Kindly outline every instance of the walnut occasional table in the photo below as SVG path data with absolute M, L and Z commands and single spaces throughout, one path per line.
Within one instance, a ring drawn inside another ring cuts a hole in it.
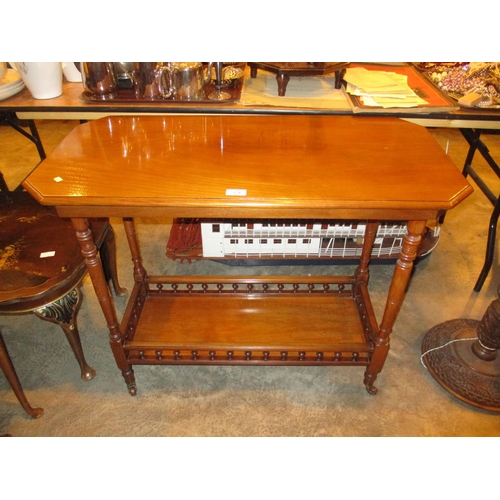
M 55 206 L 60 216 L 71 217 L 101 306 L 109 328 L 111 349 L 131 395 L 137 394 L 133 364 L 334 365 L 357 365 L 365 367 L 364 384 L 371 395 L 377 393 L 374 383 L 385 362 L 389 347 L 389 337 L 403 300 L 419 241 L 429 219 L 436 219 L 471 194 L 472 188 L 425 128 L 392 118 L 320 116 L 190 116 L 156 117 L 109 117 L 77 126 L 22 184 L 42 204 Z M 355 274 L 347 276 L 290 277 L 164 276 L 150 275 L 143 266 L 133 218 L 152 217 L 331 219 L 368 221 L 363 251 Z M 135 285 L 120 325 L 87 220 L 89 217 L 122 217 L 132 256 Z M 369 258 L 379 220 L 407 221 L 408 233 L 395 269 L 382 319 L 377 323 L 368 292 Z

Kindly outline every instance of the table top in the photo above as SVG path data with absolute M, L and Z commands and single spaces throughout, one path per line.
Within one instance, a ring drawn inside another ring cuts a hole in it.
M 24 183 L 24 187 L 42 204 L 56 205 L 61 216 L 151 216 L 153 206 L 156 214 L 180 217 L 377 218 L 400 220 L 433 218 L 439 212 L 454 207 L 472 192 L 471 186 L 425 128 L 399 120 L 382 117 L 315 116 L 300 115 L 282 116 L 230 116 L 170 115 L 172 116 L 109 117 L 78 125 L 35 170 Z
M 64 296 L 80 282 L 86 272 L 85 263 L 78 244 L 74 238 L 74 230 L 70 221 L 59 217 L 52 207 L 41 207 L 27 192 L 8 192 L 8 198 L 0 206 L 0 252 L 2 259 L 0 266 L 0 308 L 1 312 L 27 312 L 46 305 Z M 95 220 L 92 227 L 95 237 L 102 243 L 107 227 L 103 220 Z
M 27 88 L 5 100 L 0 101 L 0 112 L 15 112 L 20 119 L 34 119 L 91 120 L 113 115 L 130 115 L 134 116 L 156 114 L 226 114 L 235 115 L 274 114 L 351 115 L 355 113 L 346 99 L 331 101 L 320 106 L 317 99 L 311 99 L 309 104 L 306 98 L 294 103 L 290 98 L 263 96 L 263 87 L 262 80 L 267 73 L 274 79 L 275 75 L 266 71 L 260 71 L 258 77 L 254 79 L 250 78 L 250 68 L 247 66 L 244 89 L 245 97 L 234 103 L 198 102 L 178 102 L 166 100 L 151 102 L 138 102 L 134 100 L 104 101 L 87 101 L 80 98 L 83 91 L 82 83 L 71 83 L 64 80 L 62 96 L 51 99 L 34 99 Z M 363 110 L 362 115 L 391 116 L 406 119 L 424 126 L 462 128 L 500 129 L 500 110 L 493 110 L 477 108 L 455 110 L 450 104 L 450 110 L 445 110 L 424 112 L 420 109 L 411 108 L 396 110 Z M 382 65 L 378 63 L 350 63 L 373 69 L 389 71 L 395 70 L 399 65 Z
M 186 113 L 191 114 L 277 114 L 352 115 L 354 111 L 347 105 L 327 109 L 314 107 L 299 107 L 287 106 L 285 100 L 281 106 L 278 97 L 273 105 L 244 105 L 239 102 L 231 103 L 206 103 L 170 101 L 166 100 L 161 102 L 136 102 L 132 100 L 128 102 L 104 101 L 89 102 L 81 99 L 83 88 L 81 83 L 71 83 L 64 80 L 62 96 L 50 99 L 34 99 L 27 88 L 15 95 L 0 102 L 0 112 L 15 112 L 23 119 L 73 119 L 82 120 L 99 118 L 115 114 L 126 115 Z M 490 110 L 477 108 L 425 113 L 407 108 L 409 110 L 395 114 L 389 111 L 385 114 L 377 111 L 378 116 L 389 116 L 422 120 L 476 121 L 475 127 L 483 125 L 487 128 L 497 128 L 496 124 L 500 121 L 500 110 Z M 370 111 L 364 111 L 363 115 L 370 115 Z M 466 128 L 468 123 L 463 123 Z
M 327 109 L 287 106 L 285 102 L 281 105 L 268 106 L 264 105 L 243 105 L 239 103 L 206 103 L 170 101 L 154 102 L 125 102 L 101 101 L 89 102 L 81 99 L 83 88 L 81 83 L 72 83 L 64 81 L 63 86 L 63 93 L 58 97 L 51 99 L 34 99 L 27 88 L 15 95 L 0 102 L 0 111 L 22 113 L 26 119 L 31 115 L 35 118 L 92 119 L 92 115 L 103 117 L 114 113 L 123 115 L 128 114 L 138 115 L 143 114 L 185 113 L 202 114 L 317 114 L 352 115 L 353 111 L 349 108 L 343 107 Z M 408 108 L 405 112 L 397 113 L 397 117 L 404 118 L 460 120 L 475 120 L 481 122 L 500 121 L 500 110 L 493 110 L 474 108 L 469 110 L 464 108 L 454 111 L 424 114 Z M 388 111 L 386 116 L 396 116 Z M 377 116 L 385 116 L 378 111 Z

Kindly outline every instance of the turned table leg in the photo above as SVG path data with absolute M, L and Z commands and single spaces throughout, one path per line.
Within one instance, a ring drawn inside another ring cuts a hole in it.
M 355 272 L 356 280 L 365 282 L 367 285 L 369 277 L 369 263 L 371 258 L 371 254 L 374 243 L 379 225 L 379 222 L 367 222 L 366 229 L 364 237 L 364 242 L 358 266 Z
M 123 218 L 123 223 L 134 267 L 134 278 L 137 283 L 137 281 L 142 282 L 145 278 L 147 273 L 143 266 L 142 262 L 142 258 L 136 231 L 135 227 L 135 223 L 133 218 Z
M 7 350 L 2 334 L 0 333 L 0 368 L 4 374 L 19 402 L 25 411 L 33 418 L 38 418 L 42 416 L 45 411 L 41 408 L 32 408 L 25 395 L 22 387 L 14 367 Z
M 378 335 L 374 340 L 374 351 L 369 365 L 365 373 L 364 383 L 368 392 L 373 395 L 377 393 L 377 388 L 373 385 L 385 362 L 389 349 L 389 338 L 398 314 L 404 299 L 406 288 L 409 281 L 413 264 L 417 254 L 417 250 L 425 231 L 426 221 L 410 221 L 408 224 L 408 233 L 404 238 L 403 245 L 400 256 L 397 262 L 389 291 L 384 313 L 380 326 Z
M 131 395 L 136 395 L 136 386 L 134 373 L 132 368 L 127 359 L 123 346 L 123 336 L 117 318 L 113 300 L 105 276 L 99 254 L 86 218 L 72 218 L 72 224 L 76 231 L 77 238 L 79 242 L 94 289 L 108 326 L 110 344 L 117 366 L 121 371 Z

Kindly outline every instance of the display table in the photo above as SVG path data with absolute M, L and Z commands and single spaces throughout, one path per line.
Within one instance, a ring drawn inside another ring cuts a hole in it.
M 60 216 L 72 218 L 97 296 L 109 327 L 112 352 L 132 395 L 136 393 L 133 364 L 339 365 L 365 366 L 364 384 L 371 394 L 377 393 L 374 383 L 384 364 L 389 348 L 389 337 L 403 300 L 418 245 L 427 222 L 459 204 L 473 189 L 425 128 L 390 118 L 364 118 L 325 116 L 173 116 L 165 117 L 111 117 L 77 126 L 22 185 L 42 204 L 55 206 Z M 355 274 L 347 276 L 290 277 L 160 276 L 148 273 L 143 266 L 133 217 L 157 217 L 339 219 L 368 221 L 363 251 Z M 135 285 L 120 326 L 86 217 L 122 217 L 133 260 Z M 379 220 L 408 221 L 408 230 L 388 294 L 386 308 L 378 324 L 368 294 L 369 258 Z
M 113 115 L 134 115 L 155 114 L 164 115 L 181 113 L 190 114 L 246 114 L 317 114 L 352 115 L 353 111 L 346 100 L 328 108 L 306 107 L 308 106 L 297 107 L 289 104 L 291 100 L 277 97 L 265 99 L 268 104 L 244 104 L 240 102 L 233 103 L 172 101 L 166 100 L 162 102 L 106 101 L 87 102 L 81 99 L 83 88 L 81 83 L 64 82 L 62 95 L 52 99 L 34 99 L 27 88 L 7 99 L 0 101 L 0 112 L 13 112 L 22 120 L 52 119 L 59 120 L 91 120 Z M 500 112 L 496 110 L 488 110 L 476 108 L 455 110 L 450 105 L 450 111 L 431 112 L 423 114 L 420 110 L 409 108 L 403 112 L 393 113 L 387 109 L 387 116 L 414 120 L 422 126 L 496 129 L 500 128 Z M 263 84 L 257 86 L 257 79 L 251 79 L 249 74 L 246 79 L 245 87 L 249 87 L 248 92 L 256 97 L 263 92 Z M 381 116 L 380 110 L 375 110 L 373 114 Z M 368 110 L 362 114 L 371 115 Z M 262 72 L 262 79 L 267 72 Z

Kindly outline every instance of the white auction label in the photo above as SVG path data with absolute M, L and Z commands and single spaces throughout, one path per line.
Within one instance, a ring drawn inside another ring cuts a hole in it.
M 48 252 L 43 252 L 40 254 L 40 258 L 44 258 L 51 257 L 55 256 L 55 251 L 46 251 Z
M 226 195 L 229 196 L 246 196 L 247 194 L 247 190 L 245 189 L 226 189 Z

